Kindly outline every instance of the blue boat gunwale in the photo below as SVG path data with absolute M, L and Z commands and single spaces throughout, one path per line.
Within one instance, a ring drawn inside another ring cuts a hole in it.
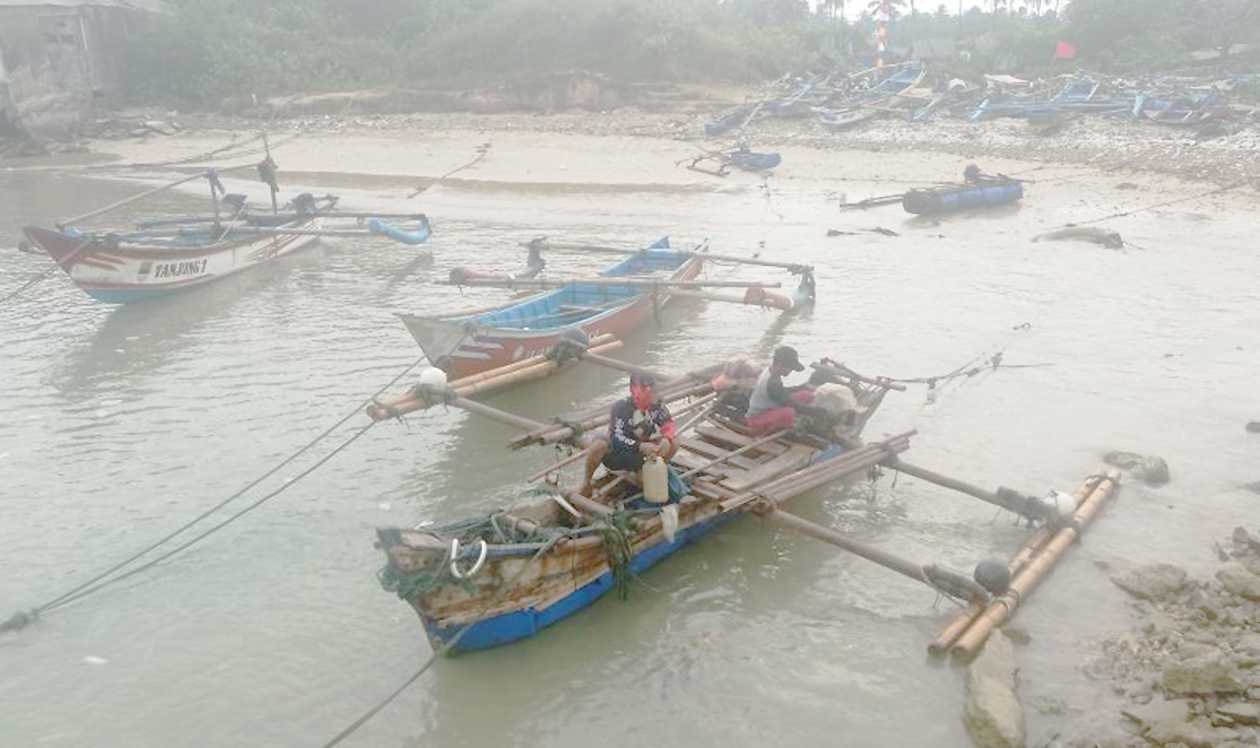
M 463 327 L 494 328 L 498 333 L 509 334 L 516 332 L 533 335 L 541 331 L 561 330 L 575 325 L 592 323 L 617 313 L 640 300 L 644 294 L 643 287 L 570 283 L 488 311 L 426 319 L 429 324 L 438 323 Z M 671 249 L 668 237 L 664 237 L 600 272 L 602 276 L 615 278 L 635 275 L 652 270 L 679 271 L 691 260 L 703 257 L 692 251 Z M 561 309 L 567 306 L 573 308 L 566 312 Z

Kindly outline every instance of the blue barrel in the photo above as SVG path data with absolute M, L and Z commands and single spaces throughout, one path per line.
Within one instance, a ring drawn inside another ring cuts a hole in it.
M 1020 181 L 1007 181 L 924 190 L 913 190 L 905 194 L 902 201 L 903 207 L 907 212 L 918 215 L 953 212 L 982 207 L 1003 205 L 1015 202 L 1023 197 L 1023 187 Z

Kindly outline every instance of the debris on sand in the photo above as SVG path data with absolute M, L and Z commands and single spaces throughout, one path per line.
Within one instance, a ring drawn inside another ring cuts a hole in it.
M 1067 227 L 1040 235 L 1034 238 L 1033 242 L 1048 241 L 1058 241 L 1077 240 L 1093 242 L 1109 248 L 1120 249 L 1125 248 L 1125 243 L 1119 232 L 1093 227 Z

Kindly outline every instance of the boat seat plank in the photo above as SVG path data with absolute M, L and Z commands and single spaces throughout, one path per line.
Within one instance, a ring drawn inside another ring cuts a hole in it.
M 722 481 L 722 485 L 734 491 L 742 491 L 765 481 L 807 466 L 817 450 L 803 445 L 793 445 L 782 454 L 762 465 L 745 476 L 736 477 Z
M 695 428 L 696 432 L 710 442 L 715 441 L 724 444 L 730 444 L 738 448 L 744 447 L 756 440 L 755 437 L 743 435 L 725 427 L 708 424 L 703 424 Z M 780 440 L 776 440 L 760 445 L 751 452 L 761 452 L 777 456 L 782 454 L 790 448 Z

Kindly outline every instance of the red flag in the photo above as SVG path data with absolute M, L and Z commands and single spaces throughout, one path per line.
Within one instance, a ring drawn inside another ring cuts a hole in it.
M 1054 58 L 1067 60 L 1076 58 L 1077 50 L 1076 46 L 1069 42 L 1065 41 L 1059 41 L 1056 46 Z

